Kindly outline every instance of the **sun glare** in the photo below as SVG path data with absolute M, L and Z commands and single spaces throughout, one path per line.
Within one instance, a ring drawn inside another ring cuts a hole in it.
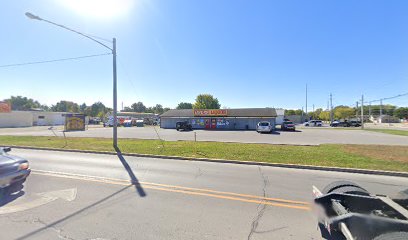
M 133 6 L 134 0 L 61 0 L 61 3 L 66 7 L 74 11 L 78 14 L 85 16 L 96 18 L 112 18 L 127 15 Z

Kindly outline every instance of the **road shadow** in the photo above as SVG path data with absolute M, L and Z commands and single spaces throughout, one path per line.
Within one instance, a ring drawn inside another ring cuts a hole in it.
M 24 195 L 25 193 L 22 189 L 18 191 L 10 191 L 10 190 L 6 188 L 7 189 L 1 189 L 0 192 L 0 207 L 4 206 L 13 201 Z
M 137 192 L 138 192 L 139 196 L 144 197 L 147 195 L 133 171 L 122 154 L 119 148 L 117 147 L 115 147 L 116 152 L 118 157 L 128 174 L 131 179 L 132 186 L 133 185 L 134 185 Z
M 56 225 L 61 223 L 69 219 L 86 211 L 108 200 L 114 196 L 124 191 L 133 185 L 128 185 L 113 193 L 103 198 L 98 201 L 91 204 L 60 219 L 46 225 L 38 229 L 28 233 L 16 239 L 18 240 L 29 239 L 33 237 L 35 235 L 47 229 L 52 228 Z

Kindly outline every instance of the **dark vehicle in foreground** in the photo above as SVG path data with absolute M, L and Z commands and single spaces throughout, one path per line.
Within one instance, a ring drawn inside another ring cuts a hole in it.
M 8 147 L 0 147 L 0 190 L 4 190 L 7 189 L 12 190 L 13 193 L 16 190 L 21 190 L 22 186 L 26 179 L 29 175 L 31 171 L 29 168 L 29 164 L 28 161 L 22 158 L 8 154 L 12 149 Z
M 176 125 L 176 129 L 177 131 L 182 130 L 186 130 L 191 131 L 192 129 L 192 125 L 187 121 L 180 121 L 182 122 L 177 122 Z
M 281 130 L 284 131 L 290 130 L 291 131 L 295 131 L 295 124 L 291 121 L 284 121 L 281 125 Z
M 408 239 L 408 189 L 399 193 L 393 199 L 383 195 L 377 195 L 371 194 L 364 188 L 352 182 L 346 181 L 337 181 L 328 185 L 321 191 L 314 186 L 313 187 L 314 200 L 316 211 L 318 215 L 318 223 L 322 232 L 322 236 L 327 239 L 345 239 L 350 240 L 354 239 L 397 240 Z

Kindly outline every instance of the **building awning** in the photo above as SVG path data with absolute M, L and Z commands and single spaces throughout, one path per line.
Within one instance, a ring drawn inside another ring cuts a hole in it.
M 168 111 L 162 114 L 160 118 L 178 118 L 176 117 L 182 118 L 191 117 L 189 118 L 196 117 L 260 117 L 264 118 L 269 117 L 278 117 L 274 108 L 240 108 L 238 109 L 179 109 L 181 110 L 173 109 Z

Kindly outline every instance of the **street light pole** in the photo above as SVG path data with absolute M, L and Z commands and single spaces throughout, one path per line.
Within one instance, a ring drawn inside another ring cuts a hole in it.
M 116 55 L 116 38 L 113 38 L 113 47 L 112 51 L 113 57 L 113 116 L 114 120 L 113 129 L 113 146 L 116 150 L 117 146 L 117 74 Z
M 43 21 L 64 29 L 73 32 L 89 39 L 97 43 L 110 50 L 111 50 L 113 57 L 113 119 L 114 117 L 113 126 L 113 146 L 116 150 L 117 146 L 117 77 L 116 56 L 116 38 L 113 38 L 112 44 L 112 48 L 106 45 L 101 42 L 90 36 L 80 32 L 67 27 L 63 25 L 59 24 L 53 22 L 42 18 L 38 16 L 28 12 L 24 14 L 29 18 L 35 20 Z

